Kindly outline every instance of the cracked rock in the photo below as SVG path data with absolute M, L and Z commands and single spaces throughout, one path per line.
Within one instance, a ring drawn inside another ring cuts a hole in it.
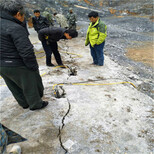
M 64 91 L 63 86 L 59 86 L 57 85 L 54 91 L 55 97 L 57 98 L 61 98 L 65 96 L 66 94 L 65 89 Z
M 77 74 L 77 67 L 67 67 L 69 68 L 68 72 L 69 76 L 76 76 Z

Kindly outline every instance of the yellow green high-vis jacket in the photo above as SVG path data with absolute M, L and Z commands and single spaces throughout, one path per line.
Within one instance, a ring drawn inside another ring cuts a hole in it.
M 86 39 L 85 44 L 86 46 L 90 43 L 93 48 L 95 44 L 96 45 L 99 45 L 104 42 L 106 37 L 107 37 L 107 26 L 98 18 L 97 22 L 94 24 L 90 23 L 90 24 L 87 31 Z

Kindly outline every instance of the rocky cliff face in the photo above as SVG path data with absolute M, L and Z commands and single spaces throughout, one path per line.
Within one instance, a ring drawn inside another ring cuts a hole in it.
M 118 14 L 124 13 L 124 12 L 128 14 L 135 14 L 148 15 L 152 15 L 153 11 L 153 4 L 152 0 L 110 0 L 68 0 L 26 0 L 24 2 L 31 14 L 32 12 L 32 10 L 37 8 L 41 10 L 42 11 L 47 7 L 51 9 L 52 13 L 54 11 L 59 11 L 65 13 L 68 9 L 69 7 L 73 7 L 74 9 L 75 10 L 80 12 L 81 10 L 94 9 L 98 10 L 101 13 L 105 15 Z

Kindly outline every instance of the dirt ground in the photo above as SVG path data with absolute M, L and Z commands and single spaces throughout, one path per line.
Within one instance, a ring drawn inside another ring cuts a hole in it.
M 146 42 L 144 43 L 138 47 L 134 47 L 134 48 L 131 47 L 127 49 L 128 51 L 126 55 L 131 59 L 135 61 L 143 62 L 143 63 L 148 65 L 154 68 L 154 46 L 153 42 Z

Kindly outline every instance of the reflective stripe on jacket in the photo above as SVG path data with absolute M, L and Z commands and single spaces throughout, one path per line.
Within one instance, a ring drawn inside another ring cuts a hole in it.
M 96 23 L 93 25 L 91 22 L 90 25 L 88 28 L 86 38 L 85 45 L 88 45 L 90 43 L 93 48 L 95 44 L 96 45 L 99 45 L 104 42 L 106 37 L 107 37 L 107 27 L 99 18 Z

